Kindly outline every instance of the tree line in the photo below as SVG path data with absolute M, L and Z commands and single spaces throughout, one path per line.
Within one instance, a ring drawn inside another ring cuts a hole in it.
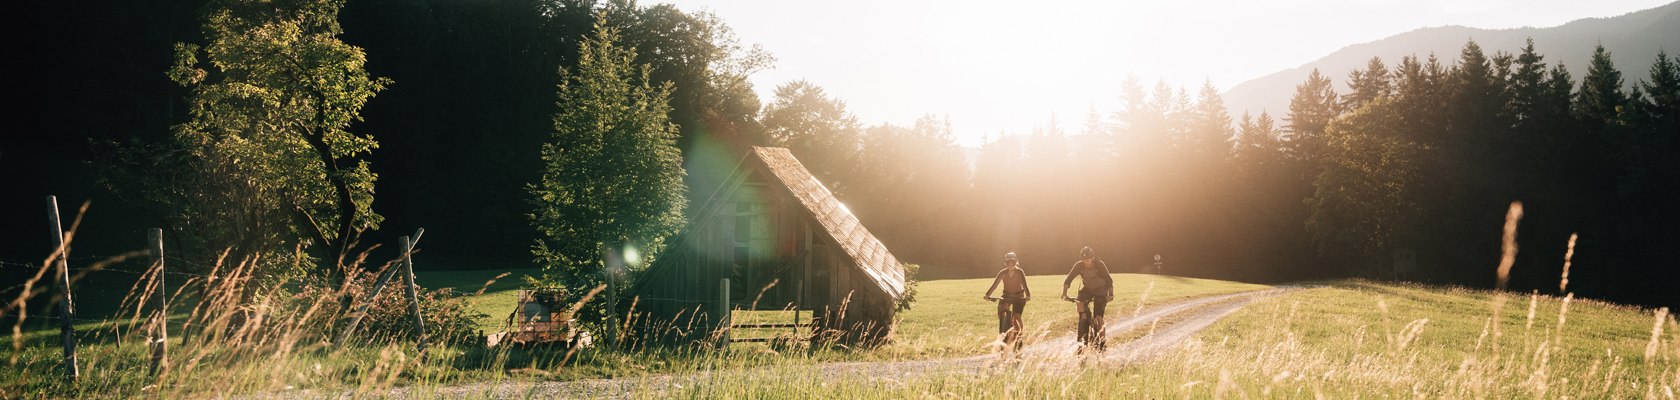
M 1350 71 L 1343 91 L 1317 70 L 1298 87 L 1281 119 L 1267 111 L 1230 118 L 1217 90 L 1207 84 L 1193 93 L 1160 83 L 1147 90 L 1133 78 L 1121 89 L 1121 109 L 1105 114 L 1091 110 L 1078 135 L 1068 134 L 1055 117 L 1031 134 L 989 140 L 980 150 L 970 190 L 961 196 L 963 222 L 918 227 L 933 230 L 909 250 L 939 248 L 932 257 L 950 257 L 935 264 L 968 268 L 962 275 L 974 276 L 996 264 L 993 255 L 1016 250 L 1034 273 L 1058 273 L 1080 244 L 1092 244 L 1120 270 L 1151 271 L 1159 254 L 1163 272 L 1180 275 L 1271 281 L 1333 277 L 1396 278 L 1485 287 L 1492 287 L 1506 205 L 1519 200 L 1527 206 L 1518 237 L 1521 251 L 1512 279 L 1514 289 L 1560 294 L 1566 290 L 1586 296 L 1647 304 L 1672 304 L 1676 299 L 1662 288 L 1678 278 L 1664 251 L 1680 241 L 1674 230 L 1679 165 L 1680 71 L 1666 53 L 1655 54 L 1650 81 L 1625 83 L 1601 46 L 1578 81 L 1563 64 L 1549 64 L 1530 44 L 1516 53 L 1488 53 L 1469 40 L 1455 62 L 1444 62 L 1433 55 L 1404 57 L 1393 65 L 1374 57 L 1363 70 Z M 1559 285 L 1566 252 L 1574 247 L 1568 289 Z
M 1579 80 L 1561 63 L 1548 64 L 1531 43 L 1516 52 L 1486 52 L 1472 39 L 1452 62 L 1431 55 L 1405 57 L 1392 64 L 1373 57 L 1365 69 L 1350 71 L 1343 90 L 1318 70 L 1298 86 L 1282 116 L 1265 110 L 1232 118 L 1211 84 L 1192 92 L 1159 83 L 1148 89 L 1134 78 L 1121 88 L 1121 108 L 1107 113 L 1091 110 L 1077 128 L 1069 129 L 1055 116 L 1029 134 L 987 138 L 967 175 L 936 146 L 870 159 L 868 141 L 879 140 L 874 129 L 858 130 L 842 112 L 808 112 L 803 115 L 839 115 L 818 123 L 799 123 L 815 134 L 771 136 L 784 139 L 902 257 L 932 265 L 923 272 L 935 276 L 983 276 L 1006 250 L 1021 254 L 1024 266 L 1035 273 L 1059 273 L 1079 246 L 1090 244 L 1117 269 L 1191 276 L 1268 281 L 1343 277 L 1394 278 L 1483 287 L 1493 286 L 1506 207 L 1515 200 L 1526 204 L 1511 288 L 1649 304 L 1673 304 L 1677 300 L 1662 288 L 1678 278 L 1664 250 L 1680 242 L 1674 230 L 1680 166 L 1680 70 L 1666 53 L 1655 54 L 1649 81 L 1625 82 L 1601 45 Z M 786 85 L 766 112 L 765 125 L 774 128 L 786 102 L 808 84 Z M 883 177 L 869 170 L 886 164 L 903 180 L 922 180 L 887 192 L 871 191 Z M 1560 284 L 1565 253 L 1574 250 L 1567 289 Z M 806 103 L 838 108 L 844 103 L 831 99 Z M 917 123 L 937 133 L 937 119 Z

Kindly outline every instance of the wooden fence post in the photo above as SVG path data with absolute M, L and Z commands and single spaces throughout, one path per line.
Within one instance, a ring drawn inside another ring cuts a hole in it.
M 65 246 L 58 207 L 55 196 L 48 196 L 47 201 L 49 208 L 48 214 L 54 250 L 58 255 L 57 260 L 57 275 L 56 284 L 63 299 L 59 306 L 61 322 L 61 336 L 63 347 L 63 360 L 66 381 L 75 382 L 79 376 L 79 369 L 76 348 L 77 340 L 73 323 L 75 312 L 67 262 L 68 250 Z
M 607 326 L 605 330 L 605 340 L 608 346 L 616 347 L 618 343 L 620 321 L 617 312 L 617 294 L 618 284 L 617 280 L 625 264 L 623 253 L 611 246 L 602 246 L 604 266 L 602 273 L 606 286 L 605 291 L 607 310 Z
M 617 343 L 617 333 L 618 323 L 616 311 L 615 274 L 613 270 L 613 266 L 609 265 L 605 272 L 606 276 L 606 286 L 608 317 L 607 319 L 608 325 L 606 331 L 606 338 L 608 345 L 616 347 Z
M 399 237 L 401 249 L 403 253 L 402 266 L 406 284 L 406 294 L 409 300 L 409 311 L 412 316 L 414 334 L 418 341 L 417 349 L 420 356 L 424 357 L 427 345 L 426 331 L 421 313 L 412 261 L 412 244 L 408 236 Z
M 803 305 L 803 281 L 796 288 L 796 298 L 798 302 L 793 308 L 794 314 L 794 322 L 791 333 L 793 340 L 798 340 L 800 325 L 800 316 L 801 308 Z
M 727 348 L 730 342 L 730 331 L 732 327 L 730 300 L 730 285 L 728 277 L 720 280 L 720 293 L 718 310 L 719 314 L 718 317 L 720 333 L 720 338 L 718 346 L 721 349 Z
M 398 263 L 380 274 L 370 291 L 357 310 L 349 315 L 344 327 L 335 336 L 334 345 L 341 345 L 358 326 L 381 291 L 402 267 L 401 262 L 408 256 L 406 251 L 398 259 Z M 424 232 L 424 228 L 418 228 L 409 246 L 417 245 Z
M 160 368 L 167 362 L 167 345 L 168 335 L 167 322 L 168 314 L 165 281 L 165 260 L 163 251 L 162 232 L 161 228 L 154 228 L 148 231 L 150 246 L 150 253 L 154 257 L 156 268 L 154 279 L 156 280 L 155 289 L 150 301 L 153 314 L 152 319 L 153 333 L 149 341 L 151 343 L 152 359 L 149 375 L 155 377 L 164 369 Z

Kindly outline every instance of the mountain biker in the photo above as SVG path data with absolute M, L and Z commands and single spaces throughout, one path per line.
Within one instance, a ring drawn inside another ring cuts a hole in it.
M 1082 347 L 1093 346 L 1099 351 L 1106 348 L 1106 338 L 1104 332 L 1104 314 L 1107 303 L 1113 299 L 1113 281 L 1108 269 L 1103 261 L 1095 257 L 1094 250 L 1087 246 L 1080 250 L 1081 260 L 1075 263 L 1065 279 L 1061 296 L 1063 300 L 1076 301 L 1076 307 L 1079 317 L 1077 338 Z M 1067 291 L 1076 277 L 1081 279 L 1081 286 L 1076 299 L 1070 299 L 1067 295 Z
M 983 297 L 988 300 L 998 302 L 997 314 L 999 321 L 999 333 L 1003 338 L 1006 346 L 1012 346 L 1018 351 L 1022 346 L 1020 336 L 1023 329 L 1021 316 L 1026 303 L 1031 297 L 1030 290 L 1027 285 L 1024 271 L 1018 265 L 1018 258 L 1015 253 L 1009 252 L 1004 255 L 1004 268 L 998 272 L 991 286 Z M 1003 287 L 1002 298 L 993 297 L 992 294 L 1001 283 Z

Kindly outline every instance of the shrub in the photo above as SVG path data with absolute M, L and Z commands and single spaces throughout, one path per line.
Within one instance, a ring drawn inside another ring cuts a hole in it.
M 481 339 L 475 321 L 484 315 L 469 311 L 460 296 L 451 289 L 425 290 L 421 287 L 417 292 L 421 312 L 427 333 L 433 343 L 469 343 Z M 368 309 L 368 313 L 351 337 L 360 342 L 373 341 L 414 341 L 409 304 L 402 279 L 399 274 L 388 282 Z M 377 271 L 362 273 L 356 281 L 357 299 L 353 307 L 358 307 L 365 300 L 366 290 L 371 290 Z M 318 296 L 334 296 L 328 290 L 315 290 L 300 294 L 296 298 L 301 303 L 311 302 Z
M 904 311 L 912 308 L 917 292 L 916 288 L 919 283 L 918 278 L 920 266 L 917 264 L 907 263 L 903 265 L 905 273 L 905 286 L 904 293 L 899 297 L 895 311 Z

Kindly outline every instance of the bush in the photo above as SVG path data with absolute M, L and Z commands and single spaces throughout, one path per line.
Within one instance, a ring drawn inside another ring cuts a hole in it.
M 907 263 L 903 265 L 905 273 L 905 286 L 904 293 L 899 297 L 895 311 L 904 311 L 912 308 L 917 292 L 916 288 L 919 283 L 918 277 L 920 268 L 919 264 Z
M 481 318 L 482 314 L 468 311 L 462 299 L 452 289 L 439 289 L 427 291 L 422 288 L 417 292 L 424 324 L 432 343 L 470 343 L 481 339 L 475 320 Z M 392 278 L 382 290 L 369 308 L 368 313 L 352 336 L 357 342 L 395 340 L 414 341 L 412 320 L 403 282 L 399 275 Z M 371 290 L 377 271 L 362 273 L 357 282 L 360 291 Z M 357 293 L 356 301 L 351 312 L 365 300 L 365 293 Z M 332 295 L 330 292 L 317 295 Z M 303 300 L 308 301 L 308 296 L 303 296 Z

